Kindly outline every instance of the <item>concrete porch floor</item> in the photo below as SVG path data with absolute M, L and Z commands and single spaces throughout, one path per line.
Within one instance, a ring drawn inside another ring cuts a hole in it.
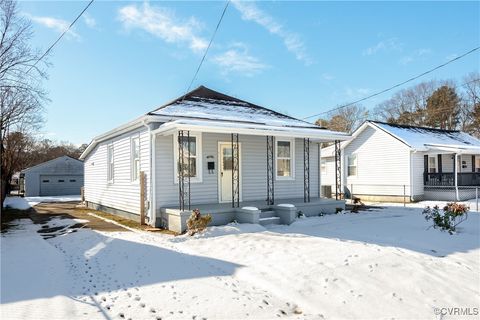
M 239 208 L 248 207 L 255 207 L 261 210 L 264 210 L 272 208 L 280 204 L 291 204 L 298 208 L 305 206 L 328 206 L 337 205 L 342 208 L 346 202 L 343 200 L 337 200 L 329 198 L 320 198 L 311 198 L 309 202 L 304 202 L 303 198 L 299 198 L 281 199 L 276 200 L 274 205 L 268 205 L 265 200 L 245 201 L 240 202 Z M 191 204 L 191 210 L 198 209 L 203 213 L 215 213 L 228 212 L 233 210 L 232 204 L 233 203 L 230 202 L 226 203 L 196 204 Z M 169 206 L 166 208 L 179 210 L 179 206 Z

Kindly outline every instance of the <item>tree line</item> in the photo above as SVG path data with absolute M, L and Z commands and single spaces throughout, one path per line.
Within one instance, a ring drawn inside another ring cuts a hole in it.
M 460 130 L 480 138 L 480 73 L 472 72 L 463 77 L 461 83 L 457 83 L 451 80 L 436 80 L 426 81 L 398 91 L 388 99 L 378 104 L 371 111 L 359 104 L 338 109 L 332 112 L 325 117 L 316 121 L 317 124 L 332 130 L 347 132 L 351 133 L 362 124 L 365 120 L 370 119 L 395 124 L 420 126 L 450 130 Z
M 55 142 L 48 139 L 37 139 L 38 131 L 44 123 L 44 106 L 48 101 L 47 93 L 43 88 L 43 81 L 47 79 L 47 71 L 49 64 L 42 56 L 39 50 L 30 45 L 33 34 L 31 22 L 19 12 L 16 1 L 10 0 L 0 0 L 0 104 L 1 112 L 0 123 L 1 185 L 1 202 L 2 206 L 9 187 L 9 183 L 14 173 L 31 166 L 65 155 L 78 158 L 87 145 L 78 147 L 68 142 Z

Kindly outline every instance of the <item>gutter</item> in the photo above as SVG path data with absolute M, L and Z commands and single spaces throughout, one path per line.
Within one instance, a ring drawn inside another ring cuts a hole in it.
M 266 136 L 270 135 L 283 137 L 308 138 L 314 139 L 320 141 L 326 141 L 339 140 L 343 141 L 348 140 L 352 137 L 347 134 L 328 130 L 310 129 L 291 127 L 285 127 L 262 125 L 257 125 L 238 123 L 234 123 L 234 126 L 225 126 L 225 124 L 213 121 L 204 122 L 204 121 L 181 120 L 177 120 L 161 125 L 158 129 L 154 129 L 153 133 L 167 135 L 173 133 L 177 130 L 185 130 L 220 133 L 229 133 L 233 132 L 241 134 Z

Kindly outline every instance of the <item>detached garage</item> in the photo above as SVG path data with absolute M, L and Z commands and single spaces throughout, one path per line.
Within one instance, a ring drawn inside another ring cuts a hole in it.
M 81 187 L 84 185 L 84 165 L 82 161 L 67 156 L 64 156 L 48 161 L 26 169 L 22 171 L 21 176 L 24 180 L 23 183 L 25 196 L 48 196 L 71 195 L 79 195 Z

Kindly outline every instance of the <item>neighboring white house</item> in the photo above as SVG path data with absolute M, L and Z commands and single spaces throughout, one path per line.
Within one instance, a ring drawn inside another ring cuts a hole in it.
M 81 157 L 85 162 L 85 201 L 89 207 L 117 213 L 138 221 L 143 205 L 146 210 L 146 223 L 179 231 L 184 231 L 186 220 L 193 209 L 200 208 L 203 213 L 212 213 L 214 225 L 233 221 L 263 223 L 289 223 L 298 211 L 309 214 L 333 212 L 345 203 L 320 198 L 320 179 L 319 170 L 320 144 L 329 141 L 350 139 L 347 134 L 326 130 L 307 122 L 222 94 L 202 86 L 187 94 L 133 121 L 94 138 Z M 145 173 L 144 200 L 140 199 L 140 172 Z
M 82 161 L 66 156 L 62 156 L 26 169 L 22 170 L 19 176 L 20 192 L 27 196 L 47 196 L 70 195 L 80 195 L 82 187 L 84 183 L 84 165 Z
M 346 190 L 365 200 L 394 201 L 403 201 L 404 195 L 409 201 L 426 200 L 460 200 L 473 197 L 471 189 L 468 193 L 465 186 L 480 186 L 480 140 L 460 131 L 453 131 L 411 126 L 390 124 L 374 121 L 365 121 L 352 135 L 352 139 L 341 144 L 341 176 L 342 190 Z M 334 145 L 321 149 L 321 179 L 323 185 L 332 185 L 332 191 L 336 183 Z

